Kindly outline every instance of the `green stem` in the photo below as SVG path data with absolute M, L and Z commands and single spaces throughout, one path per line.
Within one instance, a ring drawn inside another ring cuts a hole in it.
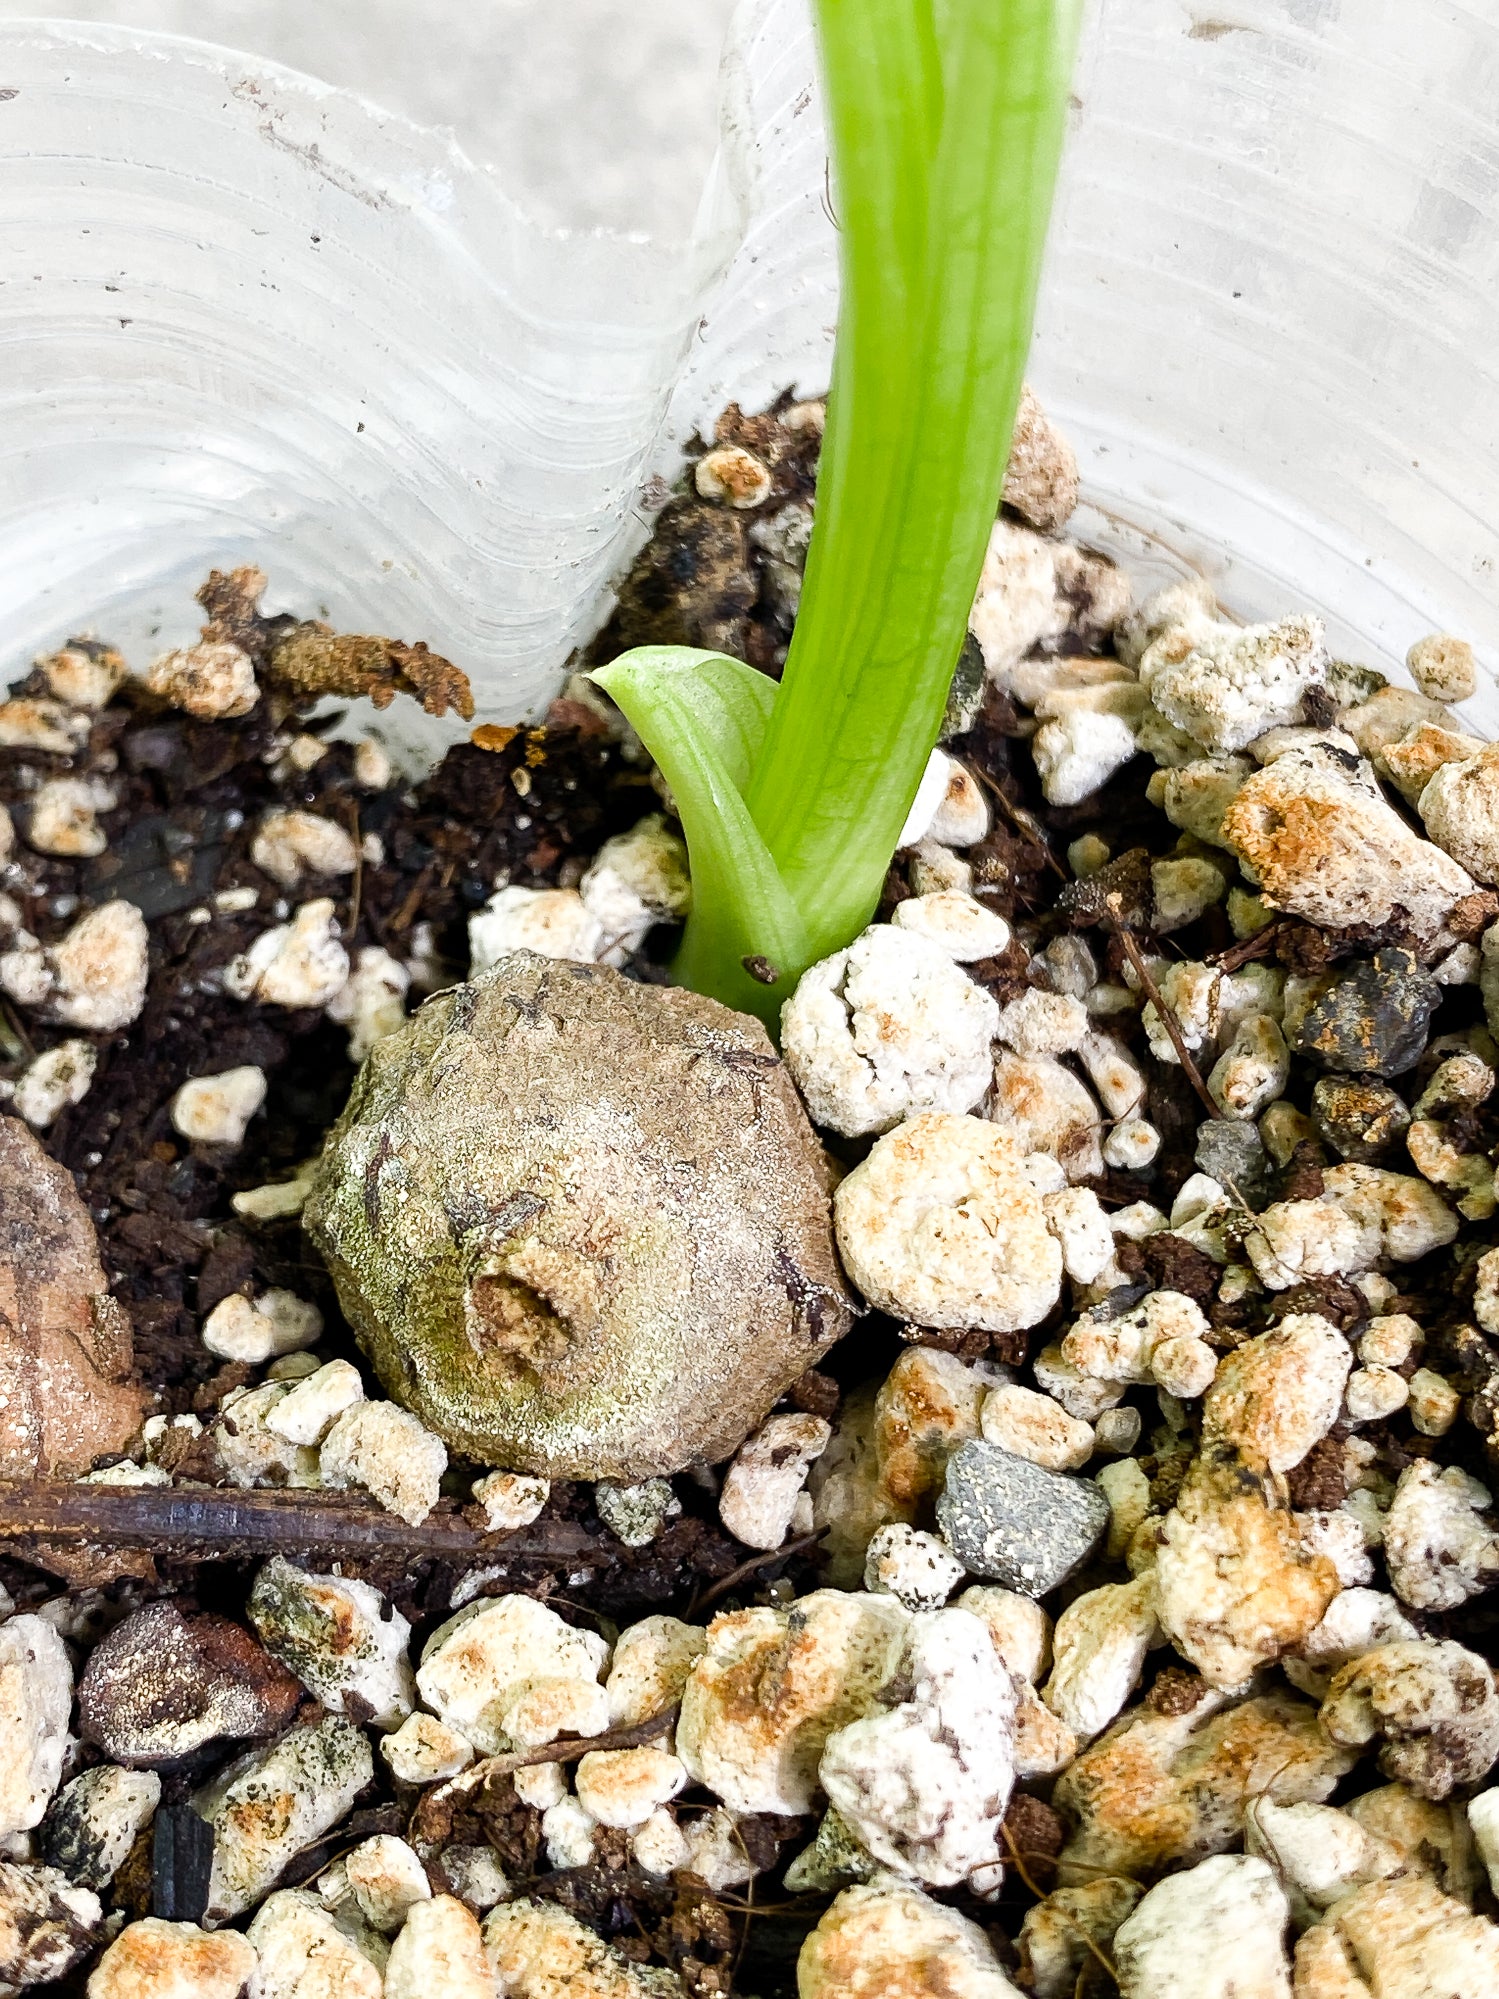
M 746 800 L 788 889 L 804 911 L 815 956 L 842 945 L 873 913 L 889 858 L 938 731 L 999 498 L 1028 347 L 1075 38 L 1076 0 L 949 0 L 939 136 L 934 150 L 918 109 L 932 97 L 927 66 L 903 82 L 899 69 L 912 50 L 912 0 L 818 0 L 818 19 L 837 173 L 842 283 L 838 345 L 818 495 L 818 519 L 786 672 Z M 870 82 L 871 45 L 889 58 Z

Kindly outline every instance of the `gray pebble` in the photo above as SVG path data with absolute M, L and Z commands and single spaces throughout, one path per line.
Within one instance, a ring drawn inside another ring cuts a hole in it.
M 1272 1168 L 1259 1133 L 1254 1123 L 1217 1119 L 1204 1121 L 1198 1128 L 1194 1157 L 1196 1166 L 1232 1192 L 1237 1191 L 1256 1213 L 1272 1199 Z
M 1040 1598 L 1064 1580 L 1093 1552 L 1109 1525 L 1109 1506 L 1103 1491 L 1092 1481 L 1056 1474 L 984 1440 L 962 1444 L 948 1461 L 945 1488 L 936 1508 L 943 1537 L 967 1569 L 1032 1598 Z

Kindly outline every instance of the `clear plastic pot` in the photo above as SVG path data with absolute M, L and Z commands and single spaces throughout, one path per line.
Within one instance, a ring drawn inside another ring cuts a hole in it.
M 837 293 L 806 0 L 747 0 L 726 65 L 724 147 L 691 245 L 545 234 L 445 139 L 253 57 L 121 31 L 25 23 L 0 30 L 0 631 L 8 667 L 92 615 L 139 651 L 190 626 L 189 588 L 209 562 L 255 559 L 272 572 L 278 602 L 323 606 L 336 622 L 430 638 L 471 670 L 485 714 L 511 717 L 537 706 L 599 611 L 684 437 L 732 396 L 750 405 L 790 382 L 814 390 L 825 380 Z M 1222 19 L 1168 0 L 1100 0 L 1087 32 L 1032 374 L 1081 448 L 1089 507 L 1081 526 L 1143 571 L 1199 565 L 1239 613 L 1321 608 L 1338 647 L 1390 670 L 1422 631 L 1445 626 L 1475 640 L 1485 672 L 1468 721 L 1499 733 L 1498 392 L 1490 332 L 1499 317 L 1499 27 L 1461 6 L 1409 9 L 1389 0 L 1242 0 Z

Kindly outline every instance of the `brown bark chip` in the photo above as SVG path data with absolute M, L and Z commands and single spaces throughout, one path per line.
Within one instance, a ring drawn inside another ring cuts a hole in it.
M 0 1409 L 0 1477 L 23 1478 L 46 1474 L 75 1476 L 88 1470 L 99 1457 L 123 1454 L 140 1426 L 143 1410 L 143 1392 L 128 1383 L 132 1360 L 130 1324 L 108 1290 L 92 1223 L 70 1176 L 19 1120 L 0 1116 Z

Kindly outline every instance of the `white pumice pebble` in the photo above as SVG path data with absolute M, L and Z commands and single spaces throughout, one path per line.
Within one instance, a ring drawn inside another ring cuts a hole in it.
M 1479 881 L 1491 884 L 1499 875 L 1499 752 L 1494 745 L 1484 745 L 1463 760 L 1443 762 L 1420 793 L 1418 812 L 1432 839 Z
M 361 947 L 348 980 L 326 1005 L 327 1017 L 350 1028 L 348 1054 L 354 1063 L 362 1063 L 377 1043 L 403 1026 L 406 1018 L 406 1000 L 412 981 L 411 970 L 380 946 Z
M 1161 1142 L 1160 1131 L 1146 1119 L 1127 1116 L 1114 1126 L 1105 1138 L 1102 1149 L 1105 1164 L 1123 1171 L 1139 1171 L 1150 1165 L 1158 1154 Z
M 245 1934 L 257 1957 L 251 1989 L 255 1999 L 305 1999 L 312 1990 L 338 1993 L 340 1999 L 379 1999 L 383 1990 L 380 1969 L 340 1925 L 336 1915 L 317 1894 L 304 1889 L 284 1889 L 271 1893 L 256 1913 Z
M 686 846 L 680 834 L 671 829 L 662 813 L 643 818 L 632 829 L 605 841 L 578 885 L 583 905 L 597 920 L 603 933 L 602 962 L 618 965 L 643 943 L 651 928 L 661 922 L 682 921 L 691 906 L 691 884 Z
M 482 1933 L 474 1913 L 453 1895 L 439 1895 L 414 1904 L 392 1947 L 384 1978 L 384 1999 L 499 1999 L 503 1989 L 485 1952 Z
M 353 874 L 359 858 L 355 842 L 343 826 L 321 815 L 302 809 L 279 809 L 266 814 L 252 842 L 250 856 L 253 863 L 288 892 L 296 889 L 307 878 L 327 878 Z
M 134 904 L 117 899 L 85 912 L 56 944 L 44 948 L 26 931 L 15 932 L 0 957 L 0 988 L 21 1005 L 35 1008 L 46 1018 L 93 1033 L 115 1033 L 135 1020 L 144 1004 L 148 972 L 149 937 L 144 918 Z
M 1345 1411 L 1348 1422 L 1358 1424 L 1381 1421 L 1406 1405 L 1409 1393 L 1407 1382 L 1390 1368 L 1379 1366 L 1364 1366 L 1353 1371 L 1348 1380 L 1345 1398 Z
M 384 1732 L 396 1728 L 413 1709 L 413 1681 L 407 1654 L 411 1626 L 372 1585 L 352 1578 L 308 1573 L 276 1555 L 259 1569 L 248 1599 L 247 1614 L 266 1649 L 288 1667 L 328 1710 L 370 1720 Z
M 293 1444 L 311 1446 L 319 1445 L 336 1419 L 347 1409 L 364 1398 L 364 1388 L 358 1370 L 346 1360 L 336 1359 L 321 1366 L 294 1383 L 285 1398 L 266 1416 L 266 1427 Z
M 1167 1216 L 1150 1201 L 1131 1201 L 1127 1207 L 1115 1207 L 1109 1218 L 1109 1225 L 1115 1234 L 1137 1243 L 1171 1225 Z
M 658 1613 L 625 1628 L 616 1641 L 606 1683 L 610 1726 L 632 1726 L 658 1715 L 677 1703 L 692 1667 L 708 1646 L 704 1628 Z M 665 1746 L 670 1746 L 670 1735 L 660 1738 Z
M 543 1813 L 541 1829 L 548 1861 L 553 1868 L 563 1869 L 578 1868 L 588 1865 L 594 1854 L 597 1822 L 575 1796 L 567 1795 Z
M 986 1439 L 1049 1470 L 1066 1471 L 1079 1469 L 1094 1453 L 1094 1432 L 1088 1424 L 1074 1417 L 1050 1397 L 1018 1385 L 996 1387 L 984 1400 L 981 1417 L 982 1433 Z
M 772 473 L 763 461 L 739 445 L 718 445 L 706 452 L 694 467 L 694 485 L 700 497 L 739 509 L 758 507 L 770 496 L 773 483 Z
M 1477 677 L 1473 648 L 1466 640 L 1444 633 L 1432 633 L 1413 643 L 1405 661 L 1421 692 L 1434 701 L 1456 703 L 1470 698 L 1477 688 Z
M 1366 1365 L 1400 1368 L 1411 1355 L 1422 1347 L 1424 1335 L 1418 1323 L 1408 1313 L 1377 1314 L 1371 1318 L 1358 1342 L 1359 1358 Z
M 1419 1610 L 1451 1610 L 1499 1580 L 1499 1531 L 1483 1516 L 1491 1504 L 1489 1490 L 1457 1466 L 1442 1468 L 1430 1461 L 1419 1460 L 1405 1467 L 1385 1517 L 1384 1550 L 1392 1587 L 1401 1600 Z
M 469 918 L 470 976 L 478 976 L 510 951 L 529 950 L 546 957 L 594 963 L 606 939 L 603 926 L 574 889 L 532 889 L 506 886 L 493 895 L 480 911 Z
M 1062 1280 L 1062 1251 L 1047 1226 L 1040 1200 L 1023 1171 L 1016 1139 L 983 1120 L 931 1113 L 914 1117 L 876 1142 L 866 1159 L 840 1183 L 833 1198 L 838 1245 L 850 1277 L 870 1303 L 916 1325 L 1011 1331 L 1038 1323 L 1056 1300 Z
M 1154 977 L 1164 1002 L 1171 1009 L 1188 1050 L 1195 1052 L 1217 1033 L 1220 1026 L 1222 974 L 1215 968 L 1196 961 L 1178 961 L 1159 967 Z M 1151 1053 L 1161 1063 L 1178 1064 L 1179 1059 L 1170 1036 L 1152 1000 L 1141 1011 Z
M 1209 1073 L 1207 1088 L 1225 1115 L 1239 1120 L 1252 1120 L 1284 1091 L 1290 1072 L 1289 1052 L 1279 1024 L 1268 1014 L 1254 1014 L 1238 1023 L 1232 1041 Z
M 1446 923 L 1454 903 L 1475 891 L 1474 879 L 1436 843 L 1419 837 L 1386 799 L 1367 763 L 1352 770 L 1311 748 L 1290 750 L 1249 778 L 1226 813 L 1223 835 L 1270 903 L 1315 924 L 1336 929 L 1361 924 L 1380 926 L 1393 921 L 1396 908 L 1423 947 L 1454 941 Z M 1300 837 L 1286 837 L 1287 826 L 1305 830 Z
M 388 753 L 382 744 L 372 738 L 363 738 L 355 745 L 353 762 L 355 780 L 364 789 L 375 791 L 383 790 L 391 784 L 394 776 L 394 767 Z
M 1106 1585 L 1077 1597 L 1059 1617 L 1053 1635 L 1053 1668 L 1041 1695 L 1045 1702 L 1083 1740 L 1101 1733 L 1125 1705 L 1139 1680 L 1148 1650 L 1162 1638 L 1157 1615 L 1155 1578 L 1148 1574 L 1128 1583 Z
M 407 1412 L 388 1402 L 361 1401 L 346 1409 L 334 1423 L 320 1447 L 319 1466 L 324 1483 L 335 1488 L 362 1486 L 381 1504 L 413 1525 L 421 1525 L 436 1503 L 448 1456 L 444 1444 Z
M 308 1447 L 291 1444 L 266 1428 L 266 1418 L 291 1391 L 287 1383 L 270 1380 L 255 1388 L 233 1391 L 224 1397 L 212 1432 L 216 1456 L 230 1482 L 245 1489 L 271 1484 L 308 1488 L 321 1483 L 317 1452 Z
M 661 1973 L 642 1968 L 555 1902 L 521 1898 L 503 1903 L 489 1914 L 483 1926 L 483 1942 L 502 1999 L 635 1999 L 680 1999 L 680 1981 L 666 1984 Z M 432 1987 L 414 1983 L 409 1994 L 392 1994 L 387 1986 L 387 1999 L 428 1999 Z M 472 1999 L 466 1990 L 454 1999 Z
M 908 850 L 907 877 L 914 899 L 940 893 L 972 894 L 974 886 L 973 864 L 934 840 L 927 839 L 918 842 Z
M 1085 1372 L 1066 1359 L 1060 1346 L 1050 1346 L 1039 1350 L 1032 1364 L 1036 1380 L 1045 1395 L 1056 1402 L 1071 1416 L 1085 1422 L 1095 1423 L 1104 1412 L 1116 1406 L 1124 1396 L 1125 1384 Z
M 998 1830 L 1013 1784 L 1015 1684 L 996 1653 L 981 1620 L 957 1608 L 916 1614 L 910 1621 L 900 1672 L 910 1695 L 878 1706 L 830 1734 L 817 1769 L 822 1787 L 839 1814 L 878 1862 L 933 1886 L 951 1886 L 1001 1859 Z
M 81 1102 L 91 1086 L 97 1064 L 97 1050 L 91 1042 L 71 1038 L 58 1044 L 30 1062 L 16 1081 L 12 1103 L 15 1112 L 35 1129 L 42 1130 L 51 1126 L 64 1110 Z
M 60 1780 L 69 1744 L 68 1727 L 73 1688 L 72 1668 L 64 1645 L 51 1624 L 36 1615 L 17 1615 L 0 1625 L 0 1714 L 6 1721 L 0 1732 L 0 1837 L 29 1830 L 39 1823 Z
M 242 1999 L 257 1964 L 257 1953 L 244 1935 L 230 1929 L 207 1933 L 196 1924 L 148 1917 L 127 1924 L 108 1946 L 88 1980 L 88 1999 Z
M 266 1098 L 267 1080 L 263 1070 L 251 1064 L 207 1076 L 192 1078 L 178 1089 L 172 1100 L 170 1110 L 172 1124 L 179 1134 L 195 1143 L 237 1149 L 243 1142 L 251 1119 L 261 1108 Z
M 1038 1684 L 1050 1664 L 1052 1622 L 1044 1609 L 1032 1599 L 994 1585 L 974 1585 L 964 1591 L 955 1606 L 976 1615 L 985 1627 L 995 1651 L 1017 1681 L 1032 1686 Z
M 999 1038 L 1023 1055 L 1059 1055 L 1075 1051 L 1090 1034 L 1088 1012 L 1081 1002 L 1069 995 L 1033 988 L 1001 1008 L 996 1031 Z
M 1499 1896 L 1499 1787 L 1494 1787 L 1469 1800 L 1466 1809 L 1476 1848 L 1488 1875 L 1491 1891 Z
M 1150 1382 L 1152 1357 L 1163 1342 L 1180 1338 L 1202 1339 L 1209 1325 L 1199 1307 L 1184 1294 L 1164 1289 L 1152 1292 L 1127 1311 L 1111 1318 L 1088 1316 L 1078 1320 L 1061 1341 L 1061 1357 L 1081 1372 L 1098 1380 L 1128 1384 Z
M 781 1546 L 791 1525 L 793 1513 L 812 1462 L 824 1452 L 831 1437 L 831 1427 L 824 1419 L 806 1413 L 770 1416 L 740 1448 L 726 1474 L 719 1498 L 719 1516 L 726 1529 L 747 1546 L 767 1551 Z
M 467 1606 L 428 1638 L 415 1679 L 422 1701 L 486 1755 L 517 1743 L 538 1748 L 561 1734 L 597 1735 L 609 1726 L 608 1701 L 599 1677 L 610 1655 L 607 1643 L 593 1632 L 572 1628 L 546 1606 L 524 1596 L 505 1596 Z
M 1379 1768 L 1389 1777 L 1409 1786 L 1418 1796 L 1436 1802 L 1486 1777 L 1499 1755 L 1499 1698 L 1491 1667 L 1477 1655 L 1452 1640 L 1425 1639 L 1385 1644 L 1340 1669 L 1334 1676 L 1318 1717 L 1329 1740 L 1361 1751 L 1380 1739 Z
M 672 1813 L 663 1806 L 656 1808 L 635 1834 L 631 1842 L 631 1853 L 638 1865 L 649 1875 L 664 1877 L 687 1865 L 690 1859 L 690 1849 L 686 1838 Z
M 1151 863 L 1151 873 L 1154 929 L 1158 935 L 1164 935 L 1195 921 L 1208 909 L 1223 899 L 1229 884 L 1225 867 L 1211 861 L 1189 856 L 1170 857 Z
M 1367 1232 L 1338 1204 L 1324 1197 L 1274 1203 L 1260 1214 L 1244 1245 L 1257 1278 L 1270 1290 L 1280 1291 L 1314 1277 L 1352 1274 L 1366 1268 L 1375 1260 Z
M 1146 1078 L 1134 1057 L 1116 1037 L 1090 1028 L 1077 1045 L 1078 1056 L 1106 1112 L 1113 1119 L 1129 1118 L 1143 1107 L 1146 1090 Z
M 491 1532 L 513 1531 L 531 1524 L 539 1517 L 550 1497 L 551 1481 L 526 1475 L 502 1471 L 488 1474 L 473 1483 L 473 1495 L 485 1512 L 486 1528 Z
M 349 976 L 349 958 L 338 936 L 334 902 L 329 898 L 317 898 L 298 907 L 291 921 L 263 932 L 244 954 L 232 961 L 223 974 L 224 989 L 234 998 L 291 1009 L 325 1007 L 343 987 Z
M 371 1780 L 374 1762 L 365 1735 L 347 1720 L 330 1715 L 321 1720 L 295 1727 L 269 1747 L 253 1749 L 218 1772 L 192 1799 L 193 1808 L 216 1829 L 205 1920 L 214 1927 L 254 1906 L 271 1888 L 294 1856 L 336 1825 Z
M 55 653 L 39 658 L 36 663 L 55 699 L 75 709 L 99 709 L 106 705 L 126 676 L 127 668 L 121 656 L 111 648 L 85 638 L 70 643 Z
M 897 850 L 912 848 L 929 839 L 931 824 L 946 794 L 952 761 L 942 750 L 932 750 L 897 841 Z
M 1044 797 L 1053 805 L 1072 806 L 1091 796 L 1133 758 L 1139 746 L 1135 727 L 1121 714 L 1074 707 L 1043 722 L 1032 741 L 1032 750 Z
M 1077 1283 L 1092 1283 L 1111 1262 L 1114 1254 L 1114 1238 L 1107 1213 L 1091 1189 L 1068 1187 L 1042 1196 L 1042 1205 L 1047 1227 L 1061 1245 L 1065 1273 Z
M 434 1716 L 417 1710 L 407 1716 L 397 1729 L 382 1736 L 379 1747 L 395 1778 L 404 1783 L 422 1785 L 442 1781 L 458 1774 L 474 1760 L 475 1750 L 467 1738 Z
M 454 1896 L 476 1915 L 481 1915 L 511 1896 L 512 1889 L 498 1855 L 492 1846 L 454 1843 L 445 1848 L 441 1857 L 441 1872 Z
M 1005 1974 L 984 1929 L 963 1914 L 929 1898 L 915 1884 L 883 1870 L 871 1882 L 845 1888 L 823 1915 L 804 1946 L 798 1967 L 800 1999 L 923 1999 L 930 1994 L 952 1995 L 952 1999 L 1017 1999 L 1017 1989 Z
M 1163 1339 L 1151 1354 L 1151 1374 L 1158 1387 L 1181 1401 L 1193 1400 L 1205 1394 L 1213 1383 L 1218 1368 L 1218 1355 L 1204 1340 L 1192 1335 Z
M 1251 1801 L 1245 1817 L 1246 1850 L 1269 1861 L 1289 1894 L 1299 1928 L 1357 1886 L 1400 1872 L 1405 1854 L 1397 1844 L 1365 1829 L 1350 1813 L 1326 1805 L 1307 1803 L 1279 1805 L 1264 1797 Z
M 204 1323 L 201 1336 L 208 1351 L 223 1359 L 259 1364 L 275 1356 L 312 1347 L 323 1332 L 323 1316 L 316 1306 L 284 1290 L 271 1289 L 253 1301 L 237 1292 L 219 1301 Z
M 1225 846 L 1222 829 L 1224 815 L 1242 786 L 1255 769 L 1254 761 L 1246 756 L 1230 755 L 1199 759 L 1178 768 L 1158 771 L 1160 805 L 1167 818 L 1184 832 L 1210 845 Z
M 910 1616 L 895 1598 L 886 1594 L 819 1589 L 797 1601 L 795 1621 L 787 1610 L 764 1605 L 716 1616 L 707 1629 L 707 1647 L 686 1678 L 676 1736 L 677 1750 L 694 1781 L 705 1784 L 731 1812 L 801 1813 L 810 1809 L 818 1788 L 818 1766 L 830 1734 L 868 1709 L 893 1677 L 903 1657 Z M 780 1688 L 775 1701 L 744 1700 L 742 1688 L 757 1684 Z
M 687 1784 L 687 1771 L 677 1756 L 653 1743 L 620 1750 L 591 1752 L 579 1760 L 575 1780 L 578 1801 L 598 1824 L 621 1830 L 634 1830 L 642 1826 L 656 1809 L 672 1800 Z
M 62 858 L 87 859 L 104 854 L 108 844 L 107 835 L 97 822 L 97 813 L 112 809 L 118 801 L 114 787 L 97 779 L 57 778 L 45 781 L 32 796 L 27 823 L 27 843 L 37 852 Z
M 1071 1182 L 1094 1178 L 1102 1169 L 1100 1109 L 1085 1084 L 1060 1061 L 1052 1056 L 1028 1056 L 1004 1050 L 994 1064 L 992 1090 L 984 1106 L 984 1116 L 1013 1135 L 1026 1154 L 1043 1152 L 1057 1159 Z
M 1106 1496 L 1110 1510 L 1110 1520 L 1105 1547 L 1106 1557 L 1114 1563 L 1123 1558 L 1133 1536 L 1151 1511 L 1150 1484 L 1135 1458 L 1121 1457 L 1100 1468 L 1095 1481 Z
M 1012 931 L 1007 921 L 970 894 L 957 890 L 945 890 L 911 897 L 896 906 L 891 919 L 894 927 L 921 937 L 940 948 L 957 963 L 966 963 L 1001 955 L 1008 947 Z
M 895 925 L 871 925 L 852 945 L 808 969 L 781 1010 L 783 1057 L 815 1123 L 848 1136 L 884 1131 L 918 1110 L 969 1111 L 982 1099 L 991 1079 L 991 1048 L 998 1016 L 997 1004 L 936 945 Z
M 1253 1469 L 1281 1473 L 1293 1470 L 1331 1429 L 1339 1417 L 1353 1358 L 1345 1338 L 1328 1320 L 1313 1312 L 1290 1315 L 1223 1358 L 1203 1413 L 1204 1445 L 1228 1445 Z
M 1158 712 L 1212 753 L 1229 753 L 1240 750 L 1272 728 L 1298 720 L 1305 695 L 1326 678 L 1327 656 L 1321 619 L 1299 616 L 1273 624 L 1244 627 L 1195 625 L 1167 631 L 1146 650 L 1139 663 L 1140 678 Z
M 98 1891 L 108 1886 L 124 1863 L 142 1829 L 149 1824 L 161 1799 L 162 1779 L 155 1771 L 136 1771 L 105 1763 L 92 1766 L 63 1787 L 48 1810 L 45 1843 L 48 1855 L 78 1887 Z
M 521 1768 L 514 1775 L 514 1783 L 517 1795 L 522 1802 L 544 1813 L 568 1795 L 568 1780 L 563 1766 L 557 1763 L 544 1763 Z
M 982 789 L 965 765 L 949 757 L 946 761 L 946 780 L 942 796 L 923 836 L 949 847 L 959 849 L 975 845 L 987 838 L 991 823 L 990 810 Z
M 1264 1859 L 1249 1855 L 1219 1854 L 1154 1886 L 1116 1931 L 1111 1949 L 1118 1968 L 1121 1999 L 1292 1999 L 1291 1967 L 1284 1940 L 1290 1907 L 1271 1867 Z
M 362 1914 L 374 1928 L 389 1933 L 398 1929 L 416 1903 L 427 1900 L 432 1895 L 426 1872 L 413 1848 L 395 1835 L 377 1834 L 356 1845 L 344 1858 L 347 1880 Z
M 1421 1367 L 1410 1376 L 1408 1384 L 1408 1406 L 1413 1424 L 1418 1433 L 1432 1437 L 1443 1437 L 1453 1426 L 1461 1407 L 1461 1397 L 1457 1389 L 1445 1377 L 1430 1369 Z
M 59 701 L 27 697 L 19 697 L 0 701 L 0 748 L 39 751 L 68 757 L 84 746 L 90 733 L 90 718 Z
M 890 1594 L 911 1611 L 931 1611 L 942 1607 L 967 1572 L 939 1537 L 902 1523 L 892 1523 L 878 1529 L 868 1545 L 864 1573 L 865 1588 Z
M 144 683 L 151 693 L 200 720 L 235 719 L 248 713 L 260 698 L 250 656 L 233 643 L 201 643 L 159 655 L 144 673 Z

